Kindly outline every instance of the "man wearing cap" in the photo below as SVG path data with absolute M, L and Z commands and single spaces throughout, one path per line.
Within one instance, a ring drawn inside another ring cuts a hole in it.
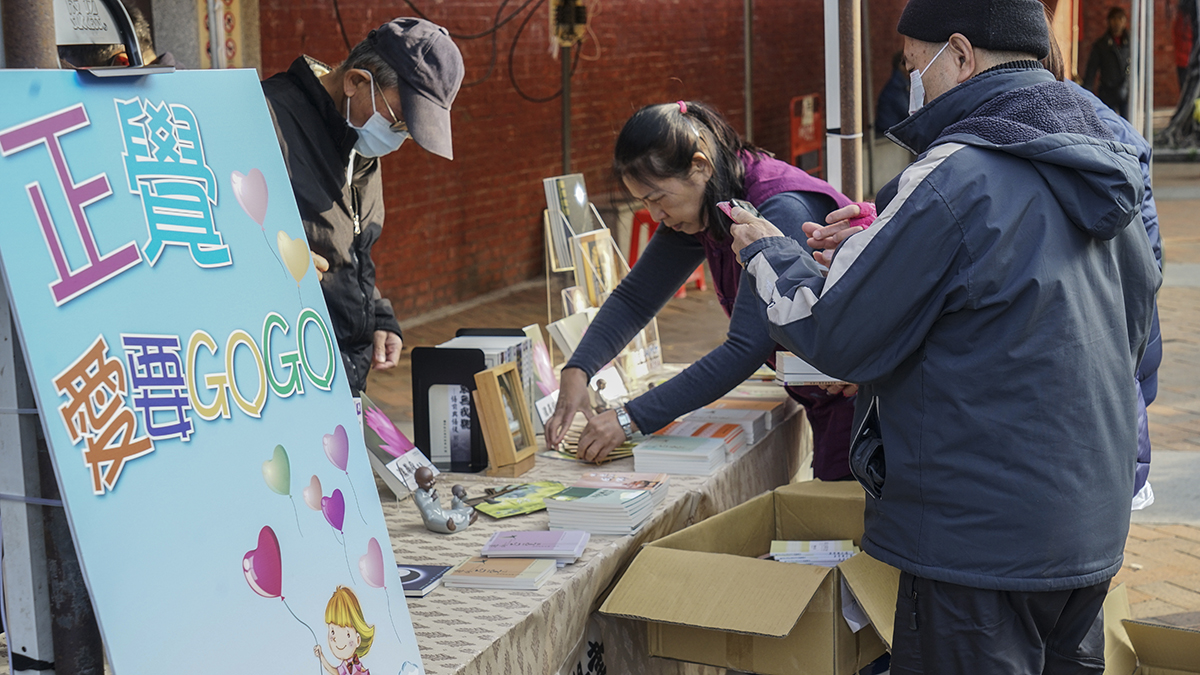
M 1050 44 L 1039 0 L 909 0 L 899 24 L 912 77 L 911 115 L 887 134 L 919 158 L 878 194 L 879 219 L 839 244 L 825 277 L 814 259 L 765 221 L 735 208 L 733 234 L 775 339 L 824 372 L 861 385 L 851 469 L 868 490 L 863 547 L 871 556 L 901 569 L 891 664 L 892 674 L 1015 674 L 1102 673 L 1103 651 L 1100 610 L 1110 582 L 1122 564 L 1137 454 L 1135 370 L 1144 351 L 1160 275 L 1140 220 L 1143 183 L 1133 148 L 1115 142 L 1088 102 L 1039 66 Z M 832 229 L 806 225 L 818 245 Z
M 307 56 L 298 57 L 286 72 L 276 74 L 262 83 L 322 286 L 352 392 L 364 391 L 369 370 L 393 368 L 402 349 L 401 332 L 390 302 L 379 294 L 371 249 L 383 230 L 384 210 L 379 157 L 394 152 L 410 135 L 423 149 L 452 160 L 450 109 L 464 75 L 462 56 L 444 28 L 417 18 L 398 18 L 375 29 L 334 70 Z

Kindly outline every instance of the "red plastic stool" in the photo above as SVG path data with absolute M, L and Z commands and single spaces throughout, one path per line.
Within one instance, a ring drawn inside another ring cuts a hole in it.
M 645 209 L 635 211 L 632 222 L 630 240 L 629 263 L 631 267 L 635 264 L 640 254 L 642 246 L 642 231 L 644 227 L 646 231 L 645 239 L 647 244 L 659 225 L 650 215 L 649 211 Z M 686 298 L 686 289 L 689 284 L 695 282 L 698 290 L 702 291 L 706 290 L 706 284 L 703 264 L 701 262 L 675 294 L 675 298 Z

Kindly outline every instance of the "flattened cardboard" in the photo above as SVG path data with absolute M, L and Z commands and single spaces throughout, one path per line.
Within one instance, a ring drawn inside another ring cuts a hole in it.
M 772 539 L 852 539 L 860 543 L 865 495 L 857 483 L 822 483 L 817 481 L 781 487 L 644 547 L 599 611 L 647 621 L 651 655 L 769 675 L 851 675 L 885 652 L 885 645 L 875 630 L 882 625 L 890 637 L 899 572 L 871 559 L 854 561 L 847 576 L 840 568 L 825 568 L 756 559 L 768 551 Z M 865 598 L 874 627 L 853 633 L 842 616 L 840 583 L 844 575 L 861 604 Z
M 1122 620 L 1130 618 L 1131 614 L 1126 586 L 1122 584 L 1110 590 L 1103 604 L 1103 615 L 1105 639 L 1105 666 L 1104 675 L 1132 675 L 1137 668 L 1137 658 L 1132 644 L 1122 624 Z

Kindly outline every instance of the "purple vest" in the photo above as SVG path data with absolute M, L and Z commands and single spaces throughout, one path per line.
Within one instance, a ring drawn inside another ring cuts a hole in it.
M 770 198 L 784 192 L 795 191 L 816 193 L 827 196 L 834 200 L 838 208 L 852 204 L 850 200 L 821 179 L 815 178 L 799 168 L 776 159 L 760 155 L 742 154 L 745 167 L 744 184 L 748 201 L 757 208 Z M 703 244 L 718 299 L 727 316 L 731 316 L 737 293 L 742 269 L 732 249 L 732 238 L 728 237 L 722 241 L 715 240 L 706 231 L 693 235 Z

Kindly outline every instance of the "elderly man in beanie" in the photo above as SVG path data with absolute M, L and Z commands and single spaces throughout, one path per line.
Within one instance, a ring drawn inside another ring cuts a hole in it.
M 1135 371 L 1145 348 L 1160 273 L 1140 222 L 1143 180 L 1132 148 L 1116 142 L 1087 101 L 1039 66 L 1049 41 L 1039 0 L 909 0 L 898 25 L 912 72 L 912 114 L 887 134 L 919 158 L 878 194 L 879 219 L 838 244 L 826 275 L 796 242 L 780 236 L 772 224 L 735 208 L 733 233 L 775 339 L 824 372 L 861 385 L 851 469 L 868 491 L 863 549 L 902 571 L 895 622 L 892 673 L 1017 674 L 1102 673 L 1103 651 L 1100 611 L 1110 581 L 1120 567 L 1129 521 L 1137 448 Z M 841 239 L 838 226 L 808 226 L 815 249 Z
M 371 31 L 342 64 L 333 69 L 307 56 L 298 57 L 287 70 L 262 82 L 329 310 L 352 393 L 364 390 L 369 369 L 393 368 L 402 349 L 401 332 L 390 303 L 377 291 L 371 249 L 380 236 L 385 216 L 379 158 L 398 149 L 409 136 L 426 151 L 453 160 L 450 109 L 465 74 L 461 54 L 444 28 L 417 18 L 397 18 Z

